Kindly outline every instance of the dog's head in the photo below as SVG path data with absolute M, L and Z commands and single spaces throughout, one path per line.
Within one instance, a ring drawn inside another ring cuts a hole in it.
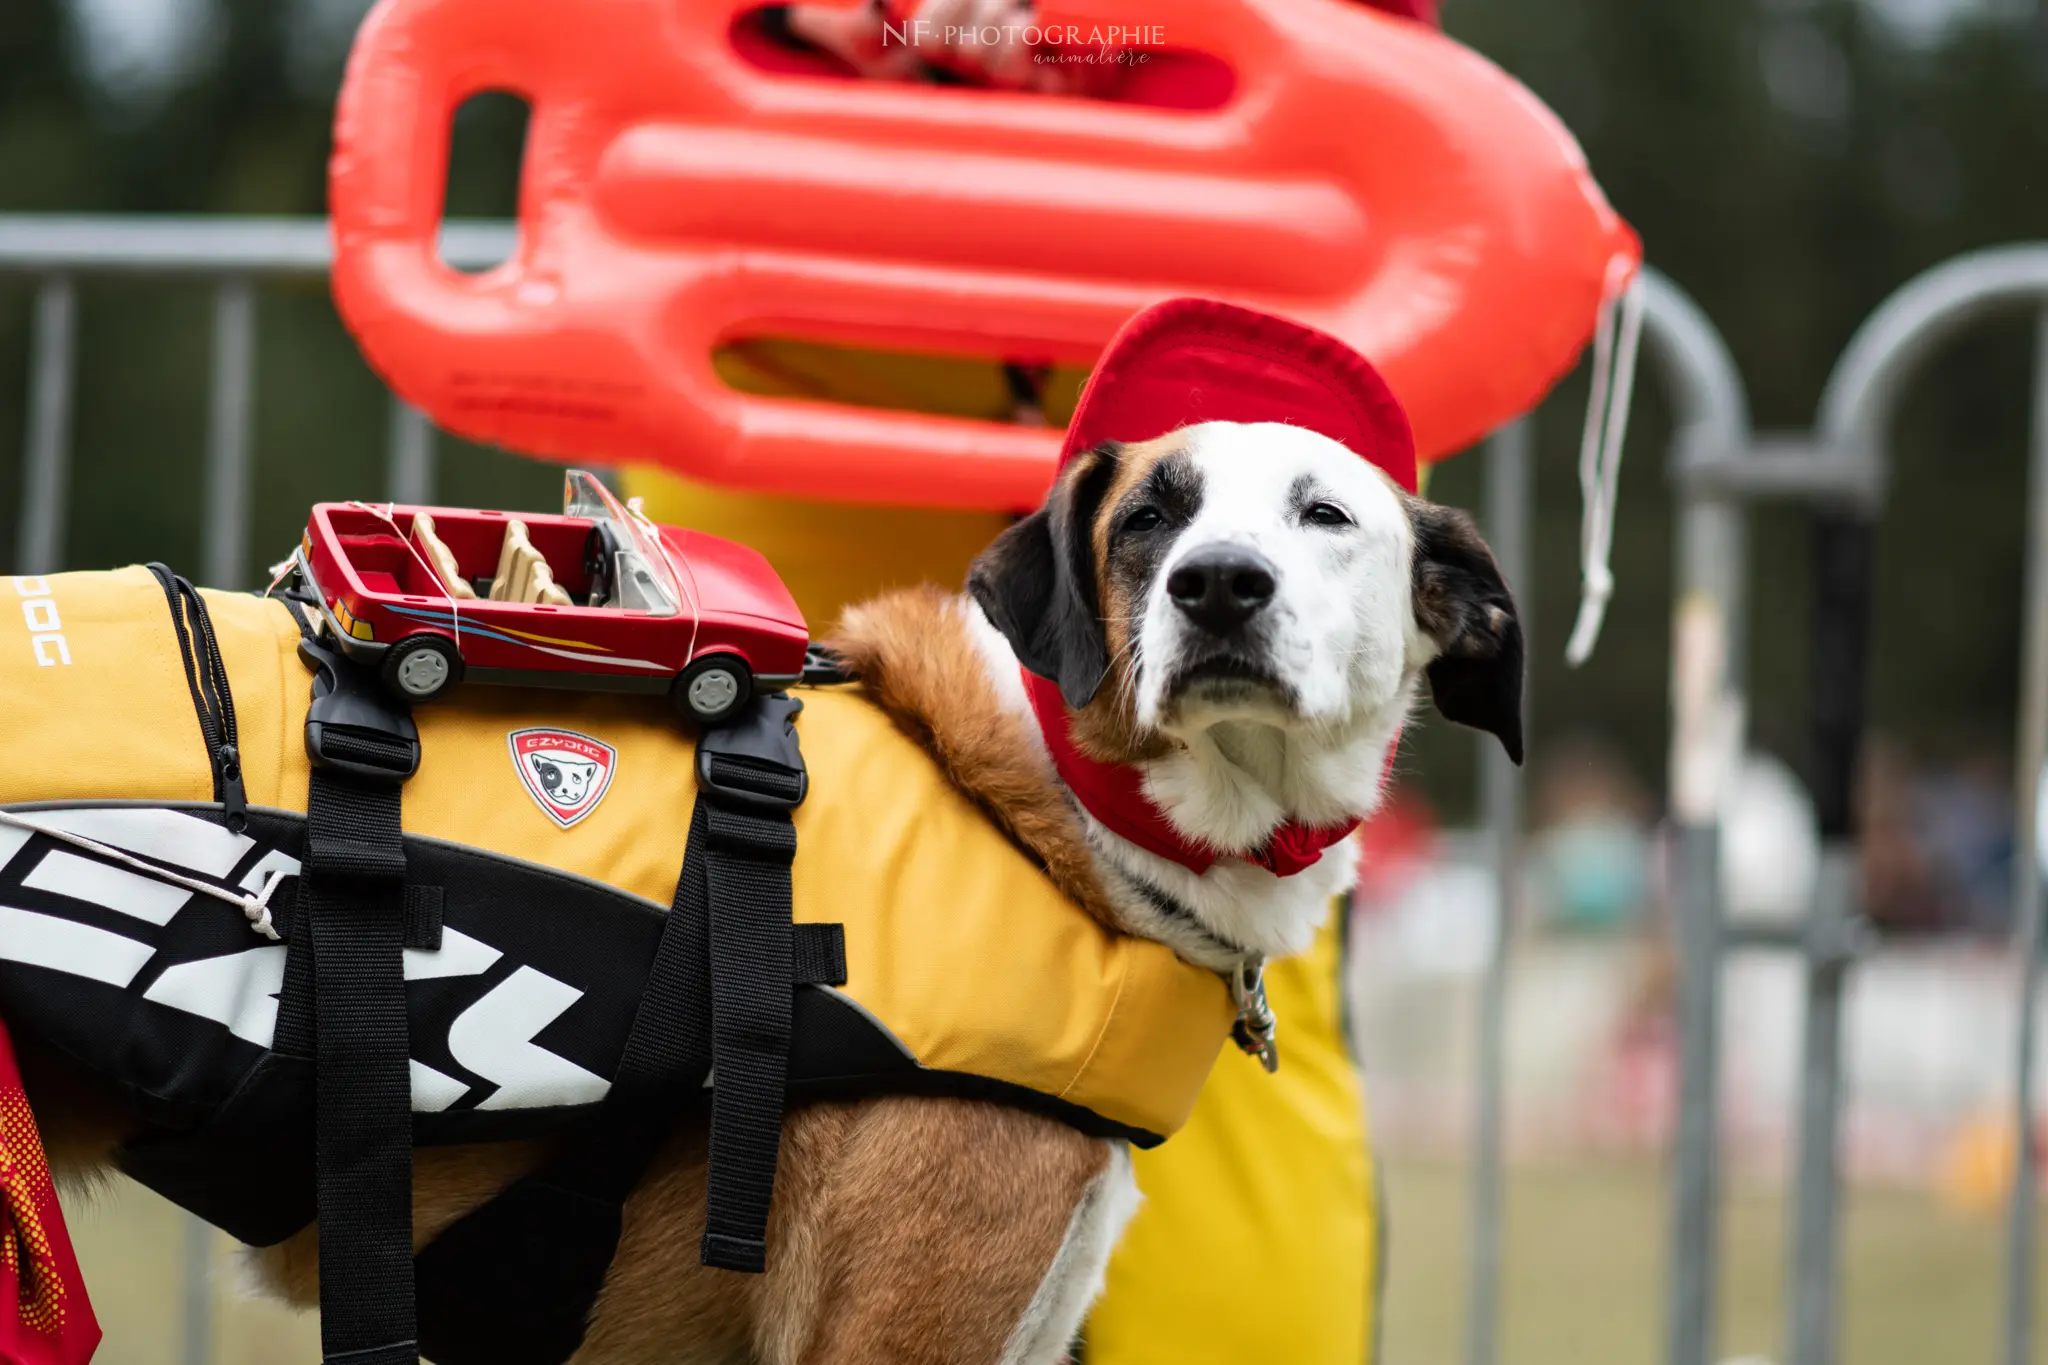
M 601 766 L 593 761 L 535 752 L 527 756 L 536 778 L 550 799 L 562 807 L 573 808 L 583 803 L 589 797 L 592 782 Z
M 1306 429 L 1277 423 L 1209 422 L 1134 445 L 1105 444 L 1069 460 L 1043 509 L 1007 530 L 973 567 L 969 590 L 1027 668 L 1056 682 L 1078 716 L 1074 737 L 1100 759 L 1131 762 L 1232 722 L 1336 736 L 1404 715 L 1419 679 L 1426 677 L 1437 707 L 1447 718 L 1495 734 L 1515 761 L 1521 761 L 1522 639 L 1516 609 L 1491 553 L 1466 514 L 1413 497 L 1341 443 Z

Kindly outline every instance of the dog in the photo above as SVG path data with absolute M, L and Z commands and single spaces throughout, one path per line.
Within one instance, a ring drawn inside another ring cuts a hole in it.
M 834 646 L 875 700 L 1071 897 L 1117 929 L 1165 942 L 1188 961 L 1223 972 L 1304 948 L 1354 871 L 1354 844 L 1342 833 L 1377 805 L 1389 750 L 1425 685 L 1446 718 L 1493 732 L 1519 761 L 1522 642 L 1514 602 L 1486 545 L 1465 514 L 1418 499 L 1329 435 L 1283 423 L 1207 421 L 1136 443 L 1101 442 L 1069 458 L 1043 508 L 1013 525 L 974 564 L 966 596 L 911 589 L 861 604 L 842 621 Z M 708 1139 L 701 1121 L 683 1125 L 629 1202 L 617 1256 L 576 1361 L 596 1365 L 690 1361 L 1050 1365 L 1068 1350 L 1138 1197 L 1126 1149 L 1044 1116 L 964 1098 L 880 1096 L 802 1106 L 786 1116 L 766 1275 L 742 1277 L 698 1265 Z M 24 1037 L 22 1069 L 56 1169 L 69 1182 L 105 1171 L 130 1122 L 110 1093 Z M 417 1151 L 413 1236 L 420 1247 L 549 1156 L 544 1142 Z M 1140 789 L 1196 859 L 1148 850 L 1076 798 L 1058 742 L 1091 763 L 1138 774 Z M 258 1282 L 295 1304 L 318 1302 L 317 1232 L 312 1228 L 250 1257 Z M 1259 864 L 1291 829 L 1323 831 L 1296 849 L 1300 871 L 1284 877 Z M 1057 742 L 1026 672 L 1048 688 L 1065 740 Z

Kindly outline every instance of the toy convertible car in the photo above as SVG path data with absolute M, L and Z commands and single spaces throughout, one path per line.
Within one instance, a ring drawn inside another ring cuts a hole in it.
M 316 504 L 297 556 L 298 568 L 343 653 L 378 669 L 385 685 L 408 703 L 431 700 L 463 680 L 574 689 L 670 694 L 681 711 L 707 725 L 726 719 L 755 693 L 795 684 L 803 671 L 807 624 L 772 566 L 752 549 L 694 531 L 656 525 L 620 502 L 590 473 L 569 472 L 563 516 L 353 503 Z

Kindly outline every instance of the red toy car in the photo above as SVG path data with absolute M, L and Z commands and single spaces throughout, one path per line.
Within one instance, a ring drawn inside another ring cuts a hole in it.
M 793 685 L 803 672 L 808 634 L 803 616 L 771 565 L 752 549 L 691 530 L 654 525 L 635 506 L 624 508 L 593 475 L 570 471 L 562 516 L 354 503 L 316 504 L 296 559 L 306 585 L 318 598 L 330 632 L 346 656 L 377 667 L 386 686 L 407 702 L 429 701 L 464 679 L 517 685 L 670 694 L 681 711 L 708 725 L 727 719 L 755 693 Z

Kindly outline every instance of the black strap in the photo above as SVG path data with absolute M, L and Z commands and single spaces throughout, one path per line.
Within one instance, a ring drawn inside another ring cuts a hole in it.
M 848 981 L 844 927 L 842 923 L 806 923 L 795 925 L 792 943 L 793 984 L 843 986 Z
M 406 919 L 399 786 L 315 768 L 310 783 L 304 867 L 305 909 L 313 966 L 316 1075 L 315 1135 L 322 1344 L 327 1365 L 410 1365 L 417 1360 L 411 1239 L 412 1157 L 408 1033 L 402 962 Z
M 442 946 L 444 919 L 444 888 L 408 884 L 403 891 L 404 922 L 403 947 L 434 952 Z M 292 942 L 303 898 L 301 877 L 288 875 L 279 880 L 268 902 L 272 916 L 272 926 L 280 941 Z
M 369 672 L 316 643 L 302 640 L 300 654 L 317 669 L 305 738 L 313 764 L 308 795 L 305 846 L 295 907 L 300 925 L 287 957 L 287 992 L 310 971 L 312 1050 L 315 1060 L 315 1141 L 322 1345 L 326 1365 L 416 1365 L 418 1358 L 411 1234 L 412 1142 L 408 1024 L 402 963 L 410 923 L 421 907 L 409 916 L 401 811 L 402 784 L 419 765 L 418 735 L 403 707 L 385 695 Z
M 792 1020 L 791 868 L 796 850 L 795 830 L 788 811 L 725 808 L 711 797 L 699 797 L 709 804 L 706 817 L 714 1077 L 705 1231 L 699 1252 L 705 1265 L 752 1273 L 765 1271 L 767 1229 L 783 1116 Z

